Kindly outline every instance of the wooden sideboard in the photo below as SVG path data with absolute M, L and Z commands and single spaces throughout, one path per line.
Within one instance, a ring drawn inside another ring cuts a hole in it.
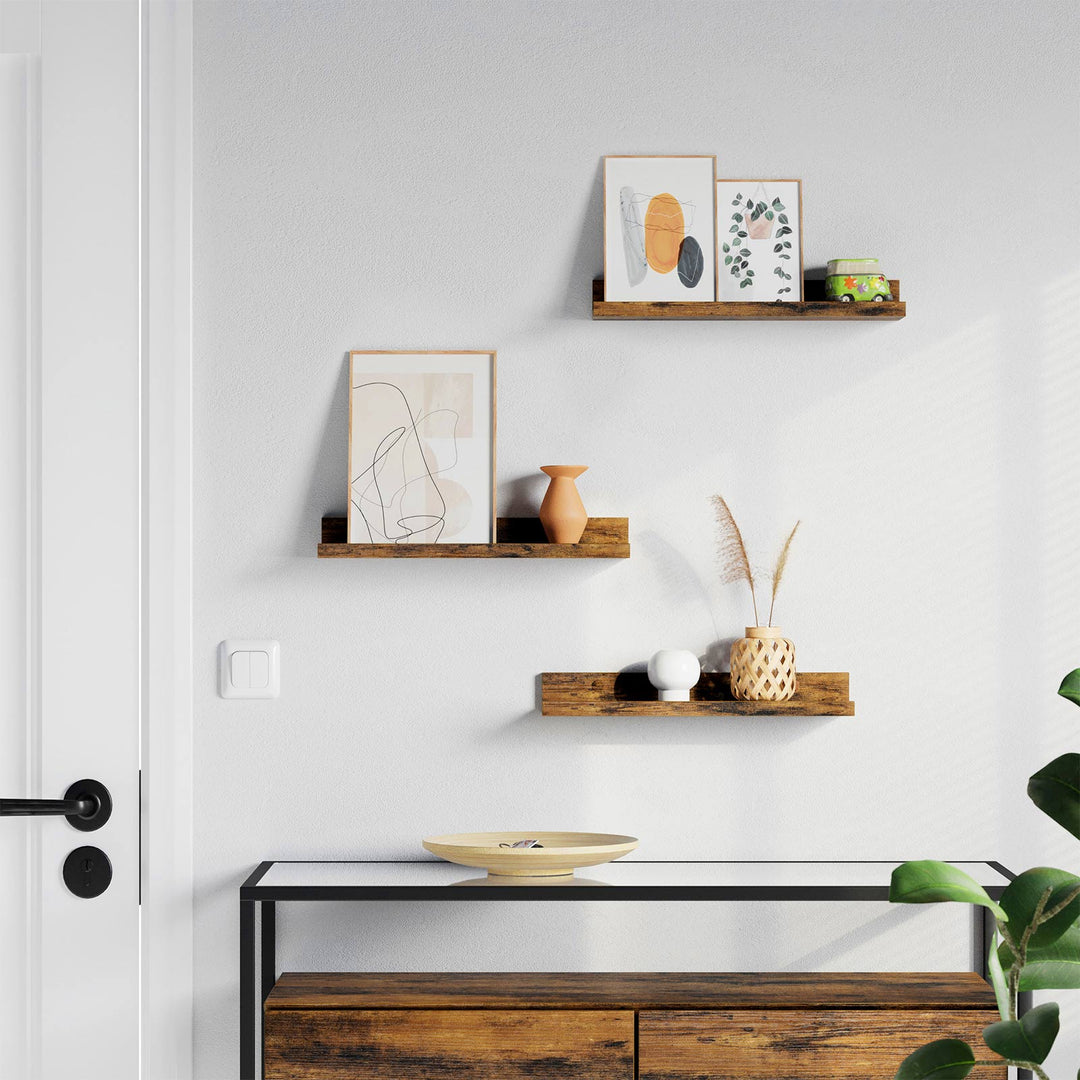
M 283 973 L 264 1002 L 265 1075 L 268 1080 L 595 1080 L 815 1080 L 889 1080 L 909 1052 L 933 1038 L 963 1038 L 987 1055 L 979 1037 L 984 1026 L 998 1019 L 991 987 L 975 973 L 737 974 L 667 973 L 438 973 L 434 974 Z M 970 1074 L 977 1080 L 1005 1080 L 1006 1070 L 983 1067 Z

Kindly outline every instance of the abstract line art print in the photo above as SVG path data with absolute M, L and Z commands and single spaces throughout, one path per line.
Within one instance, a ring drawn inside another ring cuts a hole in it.
M 717 259 L 719 278 L 718 299 L 723 302 L 754 301 L 761 302 L 803 300 L 802 216 L 801 180 L 733 180 L 719 179 L 717 183 Z
M 495 537 L 495 354 L 491 352 L 355 352 L 350 353 L 350 392 L 348 543 L 362 544 L 494 543 Z
M 715 228 L 715 157 L 632 157 L 608 156 L 604 158 L 605 299 L 611 301 L 713 301 L 716 297 Z

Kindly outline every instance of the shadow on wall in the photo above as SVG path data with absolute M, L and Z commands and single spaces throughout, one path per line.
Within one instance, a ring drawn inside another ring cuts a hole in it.
M 348 435 L 348 388 L 349 356 L 345 353 L 328 405 L 322 435 L 318 442 L 310 473 L 308 492 L 301 508 L 294 533 L 294 555 L 315 558 L 317 544 L 321 539 L 321 520 L 324 515 L 346 515 L 348 483 L 347 455 Z
M 603 274 L 603 206 L 604 202 L 603 181 L 603 158 L 597 162 L 592 188 L 586 204 L 577 242 L 569 268 L 565 276 L 566 288 L 562 305 L 557 314 L 571 319 L 592 320 L 592 280 Z

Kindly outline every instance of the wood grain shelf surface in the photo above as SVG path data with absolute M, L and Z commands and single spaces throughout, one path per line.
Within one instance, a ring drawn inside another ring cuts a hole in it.
M 554 544 L 547 541 L 539 518 L 498 518 L 495 544 L 348 544 L 347 539 L 347 523 L 345 517 L 323 517 L 322 522 L 322 539 L 318 546 L 318 558 L 589 558 L 624 559 L 630 556 L 627 518 L 590 518 L 580 541 L 576 544 Z
M 697 1010 L 744 1008 L 794 1009 L 994 1009 L 994 996 L 990 985 L 974 972 L 894 973 L 775 973 L 519 972 L 421 973 L 283 972 L 264 1004 L 267 1011 L 337 1009 L 653 1009 Z
M 900 281 L 890 278 L 890 287 L 894 301 L 844 302 L 825 299 L 823 281 L 805 281 L 806 300 L 790 302 L 648 302 L 604 301 L 604 279 L 595 279 L 593 283 L 592 316 L 594 320 L 641 320 L 664 319 L 693 320 L 753 320 L 776 319 L 845 320 L 898 320 L 906 316 L 906 303 L 900 300 Z
M 776 702 L 735 700 L 731 695 L 729 673 L 703 673 L 688 702 L 657 701 L 657 694 L 644 672 L 600 673 L 560 673 L 544 672 L 541 685 L 541 713 L 546 716 L 702 716 L 706 715 L 779 716 L 854 716 L 854 703 L 849 698 L 849 674 L 845 672 L 815 673 L 798 672 L 798 691 L 790 701 Z

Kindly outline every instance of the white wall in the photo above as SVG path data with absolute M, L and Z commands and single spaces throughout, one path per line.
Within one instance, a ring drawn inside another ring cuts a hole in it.
M 236 886 L 260 858 L 415 857 L 427 832 L 539 825 L 635 833 L 644 858 L 998 858 L 1010 864 L 1077 863 L 1075 846 L 1024 799 L 1026 776 L 1077 741 L 1077 715 L 1053 690 L 1080 658 L 1076 546 L 1079 161 L 1074 3 L 518 2 L 213 3 L 197 6 L 195 49 L 197 1060 L 200 1080 L 236 1075 Z M 593 515 L 629 515 L 634 553 L 627 563 L 315 561 L 320 516 L 346 506 L 346 351 L 378 347 L 499 349 L 499 512 L 534 513 L 549 460 L 589 463 L 579 488 Z M 600 160 L 605 153 L 717 153 L 721 176 L 802 176 L 807 267 L 841 256 L 876 255 L 902 283 L 910 314 L 902 323 L 596 323 L 590 319 L 590 281 L 602 271 Z M 535 925 L 488 906 L 335 911 L 324 928 L 308 910 L 282 913 L 284 965 L 379 967 L 958 967 L 966 963 L 965 921 L 930 909 L 731 911 L 535 910 Z M 558 719 L 537 715 L 537 674 L 544 670 L 614 670 L 670 645 L 707 653 L 752 620 L 742 591 L 717 585 L 708 495 L 724 492 L 764 563 L 797 517 L 804 519 L 777 612 L 806 670 L 851 670 L 855 719 Z M 284 668 L 280 701 L 224 702 L 215 695 L 214 648 L 226 635 L 279 637 Z M 1080 1005 L 1071 1001 L 1058 1072 L 1078 1057 Z

